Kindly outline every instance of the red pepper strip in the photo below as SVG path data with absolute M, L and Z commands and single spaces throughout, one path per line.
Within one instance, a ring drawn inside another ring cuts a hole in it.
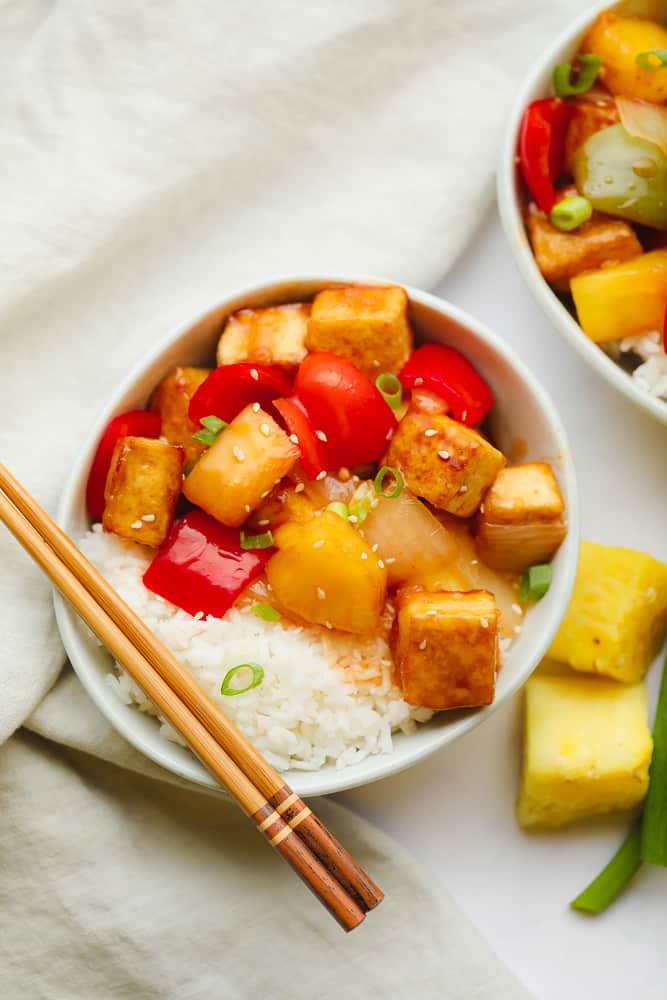
M 294 434 L 297 438 L 301 453 L 301 462 L 308 479 L 315 479 L 319 473 L 330 468 L 328 456 L 323 443 L 317 438 L 315 431 L 303 406 L 297 397 L 274 400 L 274 406 L 283 419 L 289 434 Z
M 553 182 L 562 174 L 565 136 L 570 114 L 569 106 L 560 98 L 550 98 L 532 102 L 525 110 L 519 132 L 519 160 L 523 176 L 528 187 L 539 208 L 548 215 L 556 203 L 558 197 Z
M 109 423 L 103 433 L 90 469 L 86 490 L 86 504 L 89 515 L 93 521 L 101 521 L 105 505 L 104 494 L 107 477 L 116 442 L 121 438 L 128 436 L 155 438 L 159 437 L 161 432 L 161 415 L 155 411 L 136 410 L 124 413 L 113 418 Z
M 295 394 L 301 402 L 315 431 L 323 441 L 329 470 L 369 463 L 381 457 L 397 425 L 396 419 L 380 392 L 367 376 L 347 359 L 328 352 L 310 353 L 298 368 L 294 389 Z
M 291 382 L 279 367 L 240 363 L 223 366 L 213 370 L 195 392 L 189 404 L 189 416 L 197 424 L 206 416 L 214 415 L 225 421 L 229 422 L 250 403 L 258 402 L 262 408 L 266 409 L 274 399 L 291 394 Z
M 274 553 L 276 549 L 246 550 L 241 548 L 239 530 L 222 525 L 203 511 L 196 509 L 186 514 L 173 528 L 169 537 L 157 554 L 143 576 L 143 582 L 147 588 L 194 616 L 199 612 L 221 618 L 252 579 L 257 576 Z
M 415 350 L 398 375 L 405 390 L 410 390 L 422 388 L 440 397 L 448 404 L 455 419 L 468 426 L 479 424 L 494 403 L 494 397 L 488 385 L 471 364 L 460 352 L 448 346 L 433 344 L 425 344 Z
M 663 350 L 667 355 L 667 307 L 666 309 L 665 316 L 663 322 Z

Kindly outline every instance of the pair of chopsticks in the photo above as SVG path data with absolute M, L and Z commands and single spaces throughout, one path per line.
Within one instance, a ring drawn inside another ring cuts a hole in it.
M 209 771 L 225 787 L 267 840 L 286 860 L 347 932 L 360 924 L 366 913 L 382 900 L 383 893 L 301 800 L 181 665 L 6 468 L 0 464 L 0 518 L 74 609 L 181 735 Z

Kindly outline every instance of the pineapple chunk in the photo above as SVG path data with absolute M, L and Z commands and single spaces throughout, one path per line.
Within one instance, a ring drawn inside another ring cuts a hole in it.
M 202 428 L 189 419 L 188 410 L 190 401 L 195 392 L 210 373 L 210 369 L 178 366 L 160 382 L 152 397 L 151 408 L 160 412 L 161 418 L 162 434 L 170 444 L 179 445 L 184 449 L 186 462 L 191 462 L 201 455 L 206 446 L 192 439 L 193 435 Z
M 296 492 L 294 483 L 287 480 L 277 486 L 252 514 L 248 519 L 248 527 L 259 532 L 269 529 L 274 530 L 283 524 L 290 522 L 302 523 L 309 520 L 314 516 L 316 507 L 303 491 Z
M 628 686 L 593 678 L 536 674 L 526 683 L 524 754 L 522 777 L 516 814 L 522 827 L 556 827 L 583 818 L 618 810 L 630 809 L 642 801 L 648 787 L 648 772 L 652 750 L 652 738 L 649 730 L 646 692 L 643 683 Z
M 398 468 L 412 493 L 425 499 L 434 506 L 461 517 L 470 517 L 476 513 L 484 494 L 506 462 L 505 457 L 477 432 L 439 413 L 429 414 L 412 408 L 400 423 L 390 443 L 386 458 L 387 464 Z
M 183 449 L 155 439 L 127 436 L 118 440 L 114 450 L 105 486 L 105 504 L 102 523 L 105 531 L 153 547 L 161 546 L 169 534 L 177 501 L 181 491 L 184 455 Z
M 276 599 L 281 606 L 308 622 L 356 633 L 366 633 L 377 629 L 384 604 L 387 572 L 382 563 L 361 536 L 345 521 L 333 512 L 326 511 L 304 523 L 287 523 L 277 529 L 273 538 L 279 550 L 267 564 L 266 573 Z
M 488 705 L 493 701 L 498 663 L 498 613 L 493 595 L 485 591 L 453 592 L 428 592 L 419 587 L 405 587 L 398 591 L 396 599 L 397 615 L 394 633 L 394 658 L 405 702 L 437 710 Z
M 627 683 L 633 683 L 641 680 L 660 647 L 667 631 L 667 565 L 642 552 L 583 541 L 580 549 L 578 570 L 571 602 L 548 654 L 553 659 L 568 664 L 576 670 L 602 674 Z
M 567 529 L 563 516 L 564 504 L 557 481 L 550 466 L 545 463 L 537 462 L 502 469 L 487 493 L 477 518 L 476 546 L 480 559 L 489 566 L 501 570 L 519 572 L 532 565 L 549 561 L 565 537 Z
M 665 312 L 665 288 L 667 284 L 667 248 L 661 248 L 643 254 L 623 263 L 581 273 L 572 279 L 570 287 L 580 325 L 585 334 L 596 343 L 643 334 L 649 331 L 662 329 Z
M 250 404 L 224 429 L 215 442 L 202 456 L 186 478 L 183 491 L 188 499 L 224 524 L 233 527 L 241 525 L 289 470 L 299 456 L 299 449 L 271 417 L 260 409 L 256 412 Z
M 218 343 L 217 360 L 219 365 L 243 362 L 297 366 L 305 357 L 307 352 L 305 345 L 310 305 L 305 303 L 291 303 L 258 309 L 241 309 L 229 318 Z
M 598 54 L 604 66 L 599 78 L 612 94 L 663 104 L 667 98 L 667 69 L 644 69 L 636 63 L 636 56 L 641 53 L 667 48 L 667 29 L 656 19 L 620 16 L 611 10 L 603 10 L 597 17 L 583 39 L 581 51 Z
M 309 322 L 306 344 L 311 351 L 328 351 L 346 357 L 373 380 L 382 372 L 398 373 L 410 355 L 412 348 L 412 335 L 408 319 L 408 299 L 405 290 L 398 286 L 348 286 L 323 290 L 315 297 Z

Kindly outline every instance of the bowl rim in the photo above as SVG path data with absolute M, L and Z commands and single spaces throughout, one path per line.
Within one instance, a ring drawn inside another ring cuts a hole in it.
M 611 386 L 644 411 L 661 422 L 667 424 L 667 402 L 651 395 L 641 388 L 632 377 L 590 340 L 549 286 L 537 267 L 527 236 L 519 201 L 516 180 L 516 152 L 519 128 L 524 109 L 531 100 L 538 99 L 535 92 L 545 72 L 556 64 L 563 49 L 574 44 L 600 11 L 622 5 L 618 4 L 596 4 L 572 20 L 545 49 L 516 89 L 503 138 L 497 175 L 496 192 L 501 224 L 519 270 L 532 295 L 557 331 Z
M 428 745 L 402 746 L 401 753 L 379 754 L 367 758 L 359 764 L 337 770 L 330 768 L 315 772 L 304 772 L 294 769 L 286 772 L 287 779 L 297 793 L 309 797 L 334 793 L 373 782 L 408 768 L 478 726 L 516 693 L 543 658 L 568 605 L 576 573 L 580 533 L 578 492 L 573 460 L 565 430 L 557 410 L 548 393 L 512 348 L 484 324 L 444 299 L 401 282 L 411 302 L 432 309 L 475 334 L 508 363 L 533 394 L 557 443 L 561 458 L 560 476 L 568 517 L 568 533 L 558 552 L 559 565 L 547 597 L 550 603 L 549 614 L 526 665 L 491 705 L 466 713 L 448 725 L 433 729 Z M 271 278 L 231 291 L 189 320 L 176 324 L 143 355 L 116 387 L 96 416 L 69 472 L 58 505 L 56 519 L 65 530 L 74 512 L 95 446 L 104 427 L 129 391 L 168 348 L 212 314 L 241 299 L 275 290 L 278 298 L 280 287 L 296 284 L 397 284 L 387 279 L 356 274 L 290 275 Z M 79 654 L 81 630 L 79 618 L 55 590 L 54 601 L 57 624 L 72 666 L 88 695 L 109 722 L 130 744 L 149 759 L 179 777 L 223 794 L 227 794 L 192 755 L 191 761 L 175 761 L 173 746 L 156 730 L 148 739 L 134 724 L 126 706 L 109 687 L 100 685 L 94 666 L 84 651 Z M 371 765 L 372 775 L 359 774 Z M 300 779 L 306 775 L 312 778 L 302 783 Z

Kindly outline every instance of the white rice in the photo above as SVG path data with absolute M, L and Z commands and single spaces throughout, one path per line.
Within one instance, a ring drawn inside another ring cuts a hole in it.
M 384 638 L 362 639 L 316 627 L 300 628 L 278 622 L 265 623 L 249 610 L 231 609 L 223 619 L 193 617 L 145 589 L 141 578 L 153 554 L 148 548 L 103 532 L 98 524 L 80 542 L 84 552 L 143 620 L 181 661 L 206 691 L 277 769 L 315 770 L 332 761 L 340 768 L 359 762 L 370 755 L 392 752 L 392 732 L 414 733 L 417 722 L 429 721 L 432 711 L 407 705 L 393 681 L 391 653 Z M 228 669 L 246 662 L 258 663 L 265 670 L 262 684 L 244 694 L 224 697 L 219 690 Z M 123 703 L 157 716 L 156 708 L 117 663 L 107 680 Z M 161 718 L 161 732 L 167 739 L 181 743 L 180 736 Z
M 662 333 L 658 331 L 653 331 L 642 335 L 629 337 L 603 345 L 605 352 L 615 360 L 624 363 L 623 355 L 635 356 L 639 361 L 638 365 L 632 370 L 631 376 L 644 391 L 656 397 L 667 401 L 667 354 L 664 349 L 662 339 Z

